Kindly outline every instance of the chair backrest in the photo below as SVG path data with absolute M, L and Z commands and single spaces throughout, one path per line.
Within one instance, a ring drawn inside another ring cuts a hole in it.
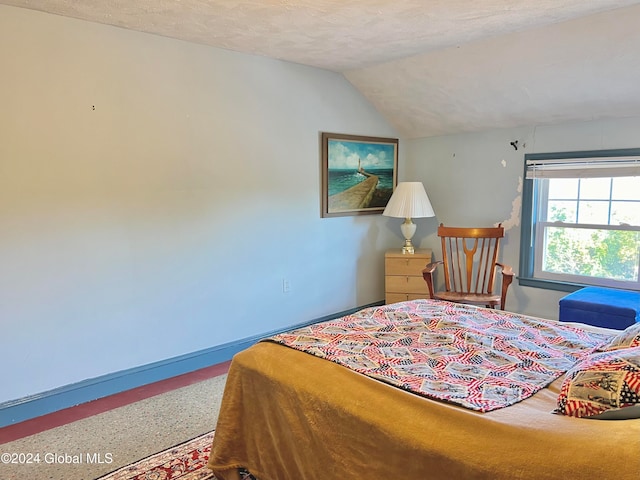
M 438 229 L 438 235 L 441 239 L 446 291 L 480 294 L 491 294 L 493 290 L 496 267 L 499 253 L 500 239 L 504 237 L 504 230 L 502 226 L 487 228 L 472 228 L 446 227 L 441 224 Z

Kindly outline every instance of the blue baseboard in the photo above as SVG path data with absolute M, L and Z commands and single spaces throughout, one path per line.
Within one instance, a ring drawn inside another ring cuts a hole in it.
M 111 395 L 221 363 L 229 360 L 237 353 L 247 348 L 262 339 L 285 331 L 333 319 L 353 313 L 363 308 L 382 305 L 383 301 L 370 304 L 348 310 L 281 329 L 223 344 L 203 350 L 86 380 L 8 402 L 0 403 L 0 428 Z

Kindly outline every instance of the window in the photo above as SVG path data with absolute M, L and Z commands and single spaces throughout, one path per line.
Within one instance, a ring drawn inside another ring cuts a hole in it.
M 532 154 L 525 155 L 525 175 L 523 198 L 520 272 L 519 283 L 524 285 L 570 291 L 584 285 L 596 285 L 640 290 L 640 149 Z

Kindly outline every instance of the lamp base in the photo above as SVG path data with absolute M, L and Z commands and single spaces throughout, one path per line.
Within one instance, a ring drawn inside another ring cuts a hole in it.
M 402 254 L 414 254 L 415 250 L 413 245 L 411 239 L 415 233 L 416 229 L 416 225 L 412 222 L 411 218 L 405 218 L 405 222 L 401 226 L 401 230 L 405 239 L 405 243 L 402 249 Z
M 409 245 L 405 244 L 402 248 L 402 253 L 405 254 L 414 254 L 415 252 L 414 246 L 410 244 Z

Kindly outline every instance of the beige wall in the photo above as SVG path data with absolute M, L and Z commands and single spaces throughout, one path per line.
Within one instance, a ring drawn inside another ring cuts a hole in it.
M 323 131 L 396 137 L 396 133 L 340 74 L 11 7 L 0 6 L 0 319 L 0 364 L 14 366 L 3 370 L 0 403 L 78 381 L 191 352 L 305 321 L 383 299 L 383 251 L 399 241 L 399 223 L 380 215 L 320 219 L 319 133 Z M 290 281 L 291 291 L 283 294 L 282 279 Z

